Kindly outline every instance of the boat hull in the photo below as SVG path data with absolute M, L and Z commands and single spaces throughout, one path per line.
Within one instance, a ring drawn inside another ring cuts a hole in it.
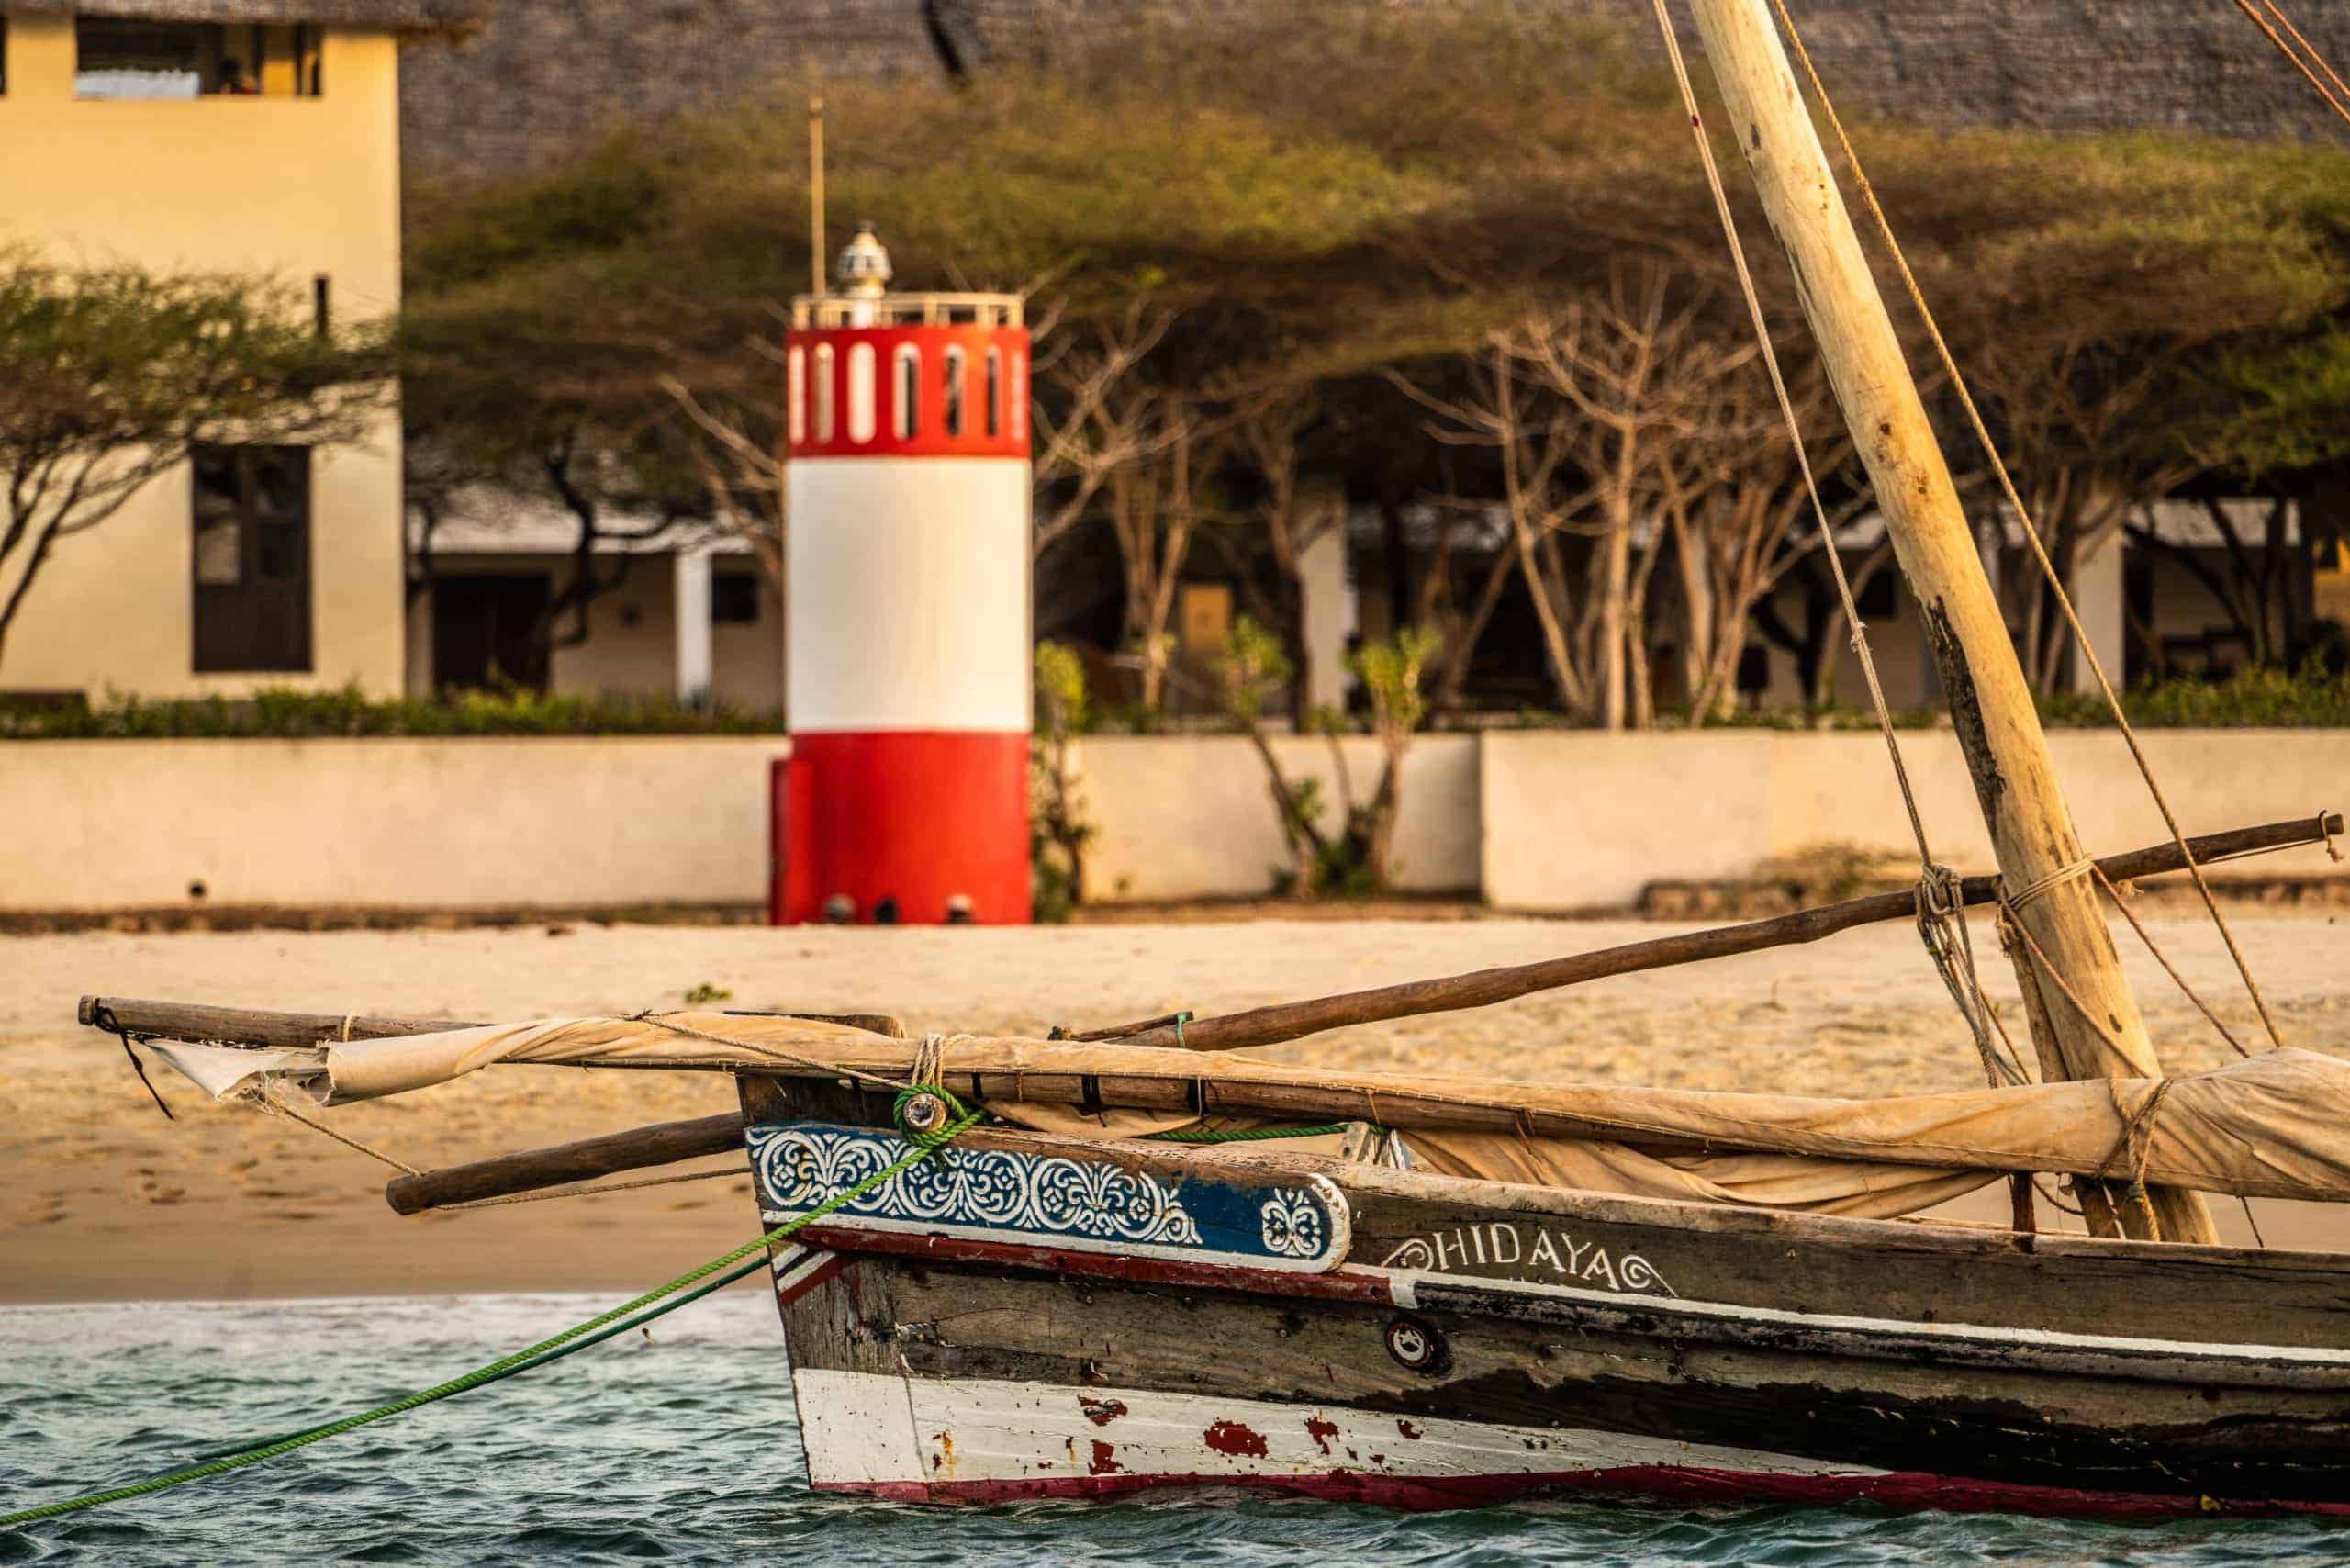
M 1543 1491 L 2109 1516 L 2344 1511 L 2350 1503 L 2350 1261 L 2328 1256 L 2045 1239 L 1935 1227 L 1751 1214 L 1342 1168 L 1300 1157 L 1195 1154 L 992 1135 L 925 1190 L 822 1217 L 777 1258 L 777 1284 L 813 1485 L 915 1502 L 1108 1497 L 1159 1487 L 1249 1487 L 1416 1509 L 1476 1506 Z M 1050 1233 L 1043 1206 L 1007 1200 L 1009 1156 L 1162 1226 L 1156 1243 L 1129 1248 Z M 1298 1221 L 1257 1247 L 1245 1222 L 1252 1198 Z M 989 1224 L 940 1206 L 976 1192 L 1000 1218 Z M 1162 1224 L 1172 1207 L 1205 1216 L 1177 1246 Z
M 1290 1405 L 1226 1396 L 984 1379 L 942 1380 L 810 1370 L 793 1380 L 813 1489 L 921 1504 L 980 1505 L 1046 1499 L 1102 1501 L 1148 1491 L 1242 1489 L 1420 1512 L 1485 1506 L 1537 1496 L 1581 1494 L 1706 1504 L 1830 1506 L 1861 1503 L 1894 1508 L 2144 1518 L 2205 1514 L 2350 1513 L 2343 1505 L 2213 1498 L 2005 1483 L 1915 1471 L 1885 1471 L 1751 1449 L 1698 1445 L 1608 1431 L 1399 1417 L 1332 1404 Z

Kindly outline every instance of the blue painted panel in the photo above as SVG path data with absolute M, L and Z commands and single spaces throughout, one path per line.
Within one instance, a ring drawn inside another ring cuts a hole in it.
M 1086 1159 L 1022 1151 L 951 1147 L 845 1204 L 822 1223 L 845 1229 L 863 1228 L 1313 1272 L 1326 1271 L 1344 1260 L 1350 1237 L 1345 1195 L 1319 1175 L 1282 1183 L 1247 1184 L 1127 1170 L 1110 1159 Z M 778 1224 L 833 1198 L 902 1158 L 912 1146 L 891 1131 L 809 1123 L 755 1125 L 748 1129 L 748 1146 L 762 1214 Z

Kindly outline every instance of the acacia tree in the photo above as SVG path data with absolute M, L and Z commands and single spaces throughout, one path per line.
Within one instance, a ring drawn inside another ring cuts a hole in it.
M 1675 477 L 1670 454 L 1695 435 L 1707 398 L 1751 356 L 1751 350 L 1717 338 L 1707 329 L 1702 296 L 1675 300 L 1676 277 L 1666 266 L 1613 269 L 1607 286 L 1553 312 L 1535 312 L 1488 340 L 1486 364 L 1470 374 L 1468 396 L 1448 400 L 1396 377 L 1396 383 L 1440 418 L 1429 430 L 1439 440 L 1495 449 L 1516 557 L 1534 607 L 1554 684 L 1568 711 L 1607 730 L 1652 720 L 1647 591 L 1667 539 L 1665 503 L 1690 477 Z M 1564 541 L 1568 536 L 1585 542 L 1579 573 Z
M 555 503 L 573 523 L 569 566 L 531 628 L 530 640 L 540 658 L 588 640 L 592 605 L 625 583 L 637 550 L 690 539 L 711 529 L 711 494 L 688 440 L 688 421 L 663 384 L 680 353 L 675 340 L 614 302 L 591 305 L 542 280 L 454 288 L 413 303 L 399 330 L 408 439 L 468 487 L 538 498 Z
M 1758 614 L 1788 575 L 1818 560 L 1824 542 L 1794 444 L 1762 364 L 1751 361 L 1717 379 L 1696 420 L 1696 435 L 1668 449 L 1663 505 L 1681 594 L 1681 659 L 1691 728 L 1723 714 L 1735 700 L 1737 674 Z M 1869 503 L 1865 484 L 1835 482 L 1852 463 L 1852 446 L 1817 356 L 1806 354 L 1781 360 L 1797 424 L 1810 438 L 1812 467 L 1823 485 L 1831 533 Z M 1807 700 L 1822 699 L 1815 685 L 1824 667 L 1816 646 L 1801 664 Z M 1825 646 L 1835 631 L 1825 606 L 1807 633 Z M 1868 576 L 1884 566 L 1881 555 L 1864 564 Z
M 5 517 L 0 517 L 0 649 L 36 582 L 62 543 L 104 525 L 145 485 L 188 460 L 193 447 L 212 443 L 331 445 L 358 439 L 382 399 L 384 361 L 365 341 L 320 335 L 307 319 L 299 292 L 273 280 L 218 273 L 158 273 L 126 264 L 73 270 L 17 252 L 0 253 L 0 483 L 6 483 Z

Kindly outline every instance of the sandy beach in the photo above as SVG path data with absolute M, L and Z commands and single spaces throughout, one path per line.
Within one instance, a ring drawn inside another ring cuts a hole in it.
M 305 1128 L 248 1108 L 210 1105 L 159 1063 L 154 1079 L 179 1119 L 160 1115 L 111 1039 L 72 1023 L 84 991 L 319 1011 L 506 1019 L 676 1005 L 696 986 L 732 993 L 722 1006 L 897 1013 L 912 1028 L 1041 1034 L 1048 1025 L 1095 1025 L 1188 1007 L 1204 1013 L 1603 946 L 1679 929 L 1656 923 L 1476 919 L 1086 925 L 1014 929 L 685 928 L 572 924 L 497 930 L 51 935 L 0 941 L 0 1302 L 227 1298 L 650 1286 L 751 1235 L 747 1182 L 738 1176 L 621 1194 L 400 1219 L 381 1200 L 386 1167 Z M 1266 1053 L 1352 1068 L 1438 1070 L 1467 1075 L 1868 1095 L 1979 1085 L 1974 1052 L 1910 927 L 1897 924 L 1724 962 L 1617 979 L 1491 1009 L 1347 1030 Z M 705 1075 L 512 1068 L 413 1097 L 326 1113 L 340 1132 L 422 1168 L 728 1107 L 731 1085 Z M 2244 910 L 2231 916 L 2288 1043 L 2350 1056 L 2350 915 Z M 2218 1065 L 2229 1049 L 2124 929 L 2123 956 L 2166 1064 L 2175 1071 Z M 2254 1049 L 2266 1042 L 2210 924 L 2169 907 L 2149 924 L 2187 976 Z M 2270 1244 L 2350 1246 L 2350 1224 L 2322 1209 L 2261 1204 Z M 1975 937 L 1993 993 L 2013 1005 L 2012 980 L 1986 924 Z M 2223 1226 L 2245 1234 L 2233 1204 L 2221 1204 Z

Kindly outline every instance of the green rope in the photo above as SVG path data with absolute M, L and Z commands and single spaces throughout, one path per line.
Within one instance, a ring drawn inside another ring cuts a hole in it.
M 935 1087 L 901 1093 L 898 1109 L 915 1092 L 936 1093 L 957 1114 L 957 1119 L 935 1134 L 905 1134 L 916 1147 L 905 1156 L 844 1192 L 767 1233 L 618 1307 L 473 1372 L 352 1416 L 118 1487 L 0 1516 L 0 1528 L 12 1527 L 153 1493 L 247 1467 L 341 1434 L 493 1383 L 555 1360 L 653 1319 L 755 1270 L 766 1261 L 763 1257 L 700 1291 L 665 1302 L 664 1298 L 699 1283 L 785 1238 L 939 1152 L 953 1139 L 983 1119 Z
M 1352 1124 L 1335 1123 L 1316 1126 L 1282 1126 L 1225 1131 L 1197 1129 L 1176 1130 L 1146 1135 L 1143 1140 L 1203 1145 L 1330 1136 L 1345 1133 Z

